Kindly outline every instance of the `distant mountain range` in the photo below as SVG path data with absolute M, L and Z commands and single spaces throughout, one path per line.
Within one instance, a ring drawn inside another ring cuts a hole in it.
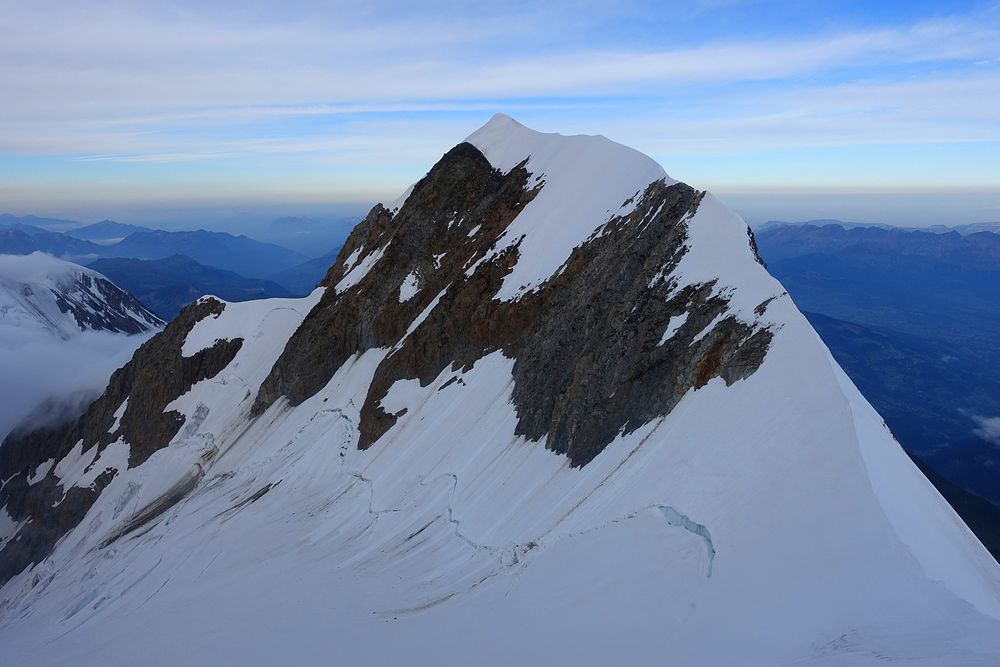
M 102 251 L 101 247 L 88 241 L 75 238 L 62 233 L 50 231 L 22 223 L 13 223 L 0 227 L 0 254 L 26 255 L 36 252 L 42 252 L 77 262 L 99 256 Z
M 774 225 L 756 231 L 757 243 L 771 273 L 779 279 L 830 348 L 833 355 L 881 414 L 905 447 L 956 484 L 1000 505 L 1000 448 L 983 437 L 980 420 L 1000 415 L 1000 298 L 1000 235 L 988 232 L 940 233 L 863 226 L 847 229 L 840 225 Z
M 312 259 L 294 267 L 271 274 L 270 279 L 285 287 L 292 295 L 301 296 L 308 294 L 316 287 L 326 274 L 330 267 L 335 263 L 340 247 L 339 247 L 320 257 Z
M 68 230 L 64 233 L 75 238 L 94 242 L 103 245 L 113 244 L 136 232 L 153 232 L 152 228 L 128 224 L 120 223 L 110 220 L 104 220 L 97 223 Z
M 233 272 L 203 265 L 187 256 L 174 255 L 166 258 L 154 260 L 144 260 L 129 258 L 105 258 L 91 263 L 89 267 L 104 275 L 134 295 L 156 314 L 168 321 L 174 318 L 184 306 L 204 295 L 215 295 L 227 301 L 236 302 L 264 298 L 289 296 L 288 290 L 273 281 L 245 277 Z
M 189 231 L 165 231 L 107 220 L 83 226 L 71 221 L 6 214 L 0 217 L 0 254 L 24 255 L 39 251 L 95 268 L 134 294 L 159 316 L 169 320 L 185 305 L 205 294 L 213 294 L 230 301 L 307 294 L 315 288 L 335 261 L 340 245 L 322 256 L 311 259 L 293 250 L 240 235 L 203 230 Z M 291 233 L 302 233 L 302 240 L 328 235 L 329 230 L 316 222 L 300 218 L 282 218 L 272 224 Z M 46 227 L 65 227 L 73 224 L 78 225 L 61 233 Z
M 224 231 L 236 235 L 244 234 L 258 241 L 269 243 L 293 250 L 308 258 L 314 258 L 331 248 L 342 246 L 349 232 L 360 219 L 359 215 L 345 215 L 343 211 L 328 211 L 319 215 L 283 215 L 268 220 L 249 212 L 244 212 L 231 217 L 209 217 L 204 221 L 194 223 L 216 231 Z M 191 229 L 192 220 L 187 218 L 162 225 L 154 224 L 130 224 L 109 220 L 89 224 L 73 220 L 43 217 L 32 215 L 19 216 L 8 214 L 0 214 L 0 228 L 16 225 L 26 225 L 43 229 L 50 232 L 61 232 L 79 239 L 91 241 L 101 245 L 110 245 L 133 233 L 141 231 Z M 165 219 L 169 218 L 170 213 L 164 212 Z
M 29 217 L 19 218 L 7 215 L 0 218 L 0 254 L 29 254 L 38 250 L 72 261 L 85 264 L 99 258 L 163 259 L 177 254 L 188 256 L 200 263 L 255 278 L 265 278 L 271 274 L 300 265 L 307 260 L 306 256 L 284 247 L 255 240 L 245 236 L 205 230 L 185 231 L 164 231 L 106 221 L 63 232 L 55 232 L 24 221 L 29 220 L 39 221 L 43 219 Z
M 310 258 L 315 258 L 318 250 L 341 247 L 350 231 L 360 219 L 356 216 L 317 219 L 299 216 L 286 216 L 277 218 L 268 224 L 255 228 L 252 234 L 255 238 L 295 250 Z
M 773 274 L 780 278 L 802 309 L 857 323 L 962 344 L 982 344 L 985 352 L 998 344 L 1000 316 L 1000 235 L 983 231 L 966 235 L 951 232 L 946 234 L 870 227 L 847 229 L 834 225 L 820 227 L 785 225 L 759 231 L 756 236 L 762 254 Z
M 301 264 L 307 258 L 294 251 L 272 244 L 257 241 L 245 236 L 204 230 L 171 232 L 157 230 L 145 232 L 137 232 L 108 247 L 107 257 L 127 257 L 143 259 L 160 259 L 176 255 L 184 255 L 204 264 L 250 277 L 263 278 L 275 272 Z
M 755 227 L 755 231 L 765 231 L 776 227 L 801 226 L 817 227 L 838 226 L 845 229 L 864 228 L 875 228 L 889 230 L 919 231 L 939 234 L 951 232 L 956 232 L 963 235 L 986 231 L 987 232 L 1000 233 L 1000 221 L 974 223 L 950 226 L 946 225 L 934 225 L 926 227 L 904 227 L 878 223 L 868 223 L 844 221 L 836 219 L 816 219 L 804 221 L 792 222 L 787 221 L 771 220 Z
M 21 225 L 43 228 L 48 231 L 64 231 L 81 227 L 82 223 L 72 220 L 42 217 L 33 215 L 17 216 L 8 213 L 0 214 L 0 228 Z

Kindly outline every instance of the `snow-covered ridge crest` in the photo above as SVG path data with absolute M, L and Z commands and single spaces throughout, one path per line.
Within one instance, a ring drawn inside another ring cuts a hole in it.
M 41 252 L 37 252 L 27 255 L 0 255 L 0 325 L 37 329 L 64 339 L 78 335 L 83 331 L 106 331 L 131 334 L 149 331 L 163 325 L 162 321 L 146 309 L 132 296 L 95 271 Z
M 523 162 L 541 190 L 517 217 L 494 247 L 492 256 L 515 244 L 520 257 L 495 298 L 506 301 L 537 287 L 558 271 L 573 249 L 580 246 L 612 218 L 630 213 L 650 183 L 661 180 L 667 185 L 678 183 L 656 161 L 641 152 L 598 135 L 567 135 L 534 131 L 507 115 L 498 113 L 465 140 L 480 149 L 494 167 L 505 173 Z M 693 216 L 686 220 L 688 231 L 687 254 L 674 272 L 675 290 L 686 285 L 715 282 L 717 294 L 725 293 L 732 298 L 727 312 L 750 324 L 754 319 L 753 309 L 767 299 L 776 297 L 783 293 L 755 263 L 756 257 L 747 250 L 748 224 L 708 192 Z
M 4 279 L 23 282 L 43 282 L 56 284 L 77 274 L 84 273 L 99 275 L 94 271 L 39 251 L 26 255 L 0 255 L 0 274 Z
M 0 642 L 11 662 L 38 664 L 235 663 L 318 662 L 333 656 L 345 664 L 386 664 L 417 657 L 440 664 L 550 664 L 785 665 L 952 664 L 994 666 L 1000 653 L 1000 572 L 983 548 L 913 466 L 781 288 L 756 259 L 744 222 L 710 195 L 658 176 L 571 233 L 560 236 L 561 214 L 540 216 L 522 243 L 553 252 L 526 264 L 542 282 L 506 300 L 493 297 L 532 252 L 496 251 L 495 242 L 558 178 L 529 168 L 544 161 L 515 149 L 504 163 L 499 144 L 537 135 L 500 117 L 492 156 L 464 141 L 446 153 L 397 210 L 377 206 L 352 234 L 321 288 L 306 299 L 225 304 L 205 298 L 188 327 L 145 348 L 150 372 L 105 400 L 99 419 L 102 431 L 148 422 L 162 411 L 129 420 L 143 394 L 160 394 L 166 379 L 203 358 L 219 362 L 164 406 L 184 420 L 143 462 L 117 472 L 83 517 L 41 562 L 16 574 L 0 592 Z M 39 488 L 52 464 L 44 455 L 0 493 Z M 0 537 L 25 527 L 16 501 L 0 508 Z M 555 157 L 576 139 L 545 134 Z M 162 367 L 150 351 L 159 343 L 173 354 Z M 229 356 L 211 352 L 239 339 Z M 552 203 L 553 211 L 576 210 L 568 201 Z M 74 458 L 55 464 L 69 475 Z
M 599 227 L 613 217 L 625 214 L 650 183 L 661 179 L 668 184 L 675 183 L 658 163 L 642 153 L 601 136 L 543 133 L 528 128 L 506 115 L 498 114 L 465 140 L 477 147 L 494 167 L 505 173 L 522 163 L 533 176 L 529 186 L 542 185 L 541 190 L 517 217 L 496 245 L 494 254 L 517 244 L 520 257 L 495 298 L 506 301 L 536 287 L 556 272 L 574 248 L 580 245 Z

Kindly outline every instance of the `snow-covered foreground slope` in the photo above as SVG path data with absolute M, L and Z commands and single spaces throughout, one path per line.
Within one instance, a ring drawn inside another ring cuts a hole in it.
M 326 284 L 307 298 L 227 304 L 200 318 L 183 338 L 179 356 L 192 359 L 226 340 L 243 339 L 223 370 L 200 381 L 164 408 L 185 416 L 169 443 L 132 468 L 119 422 L 132 404 L 102 407 L 109 437 L 85 451 L 83 442 L 42 475 L 58 475 L 63 488 L 83 488 L 99 470 L 116 471 L 80 523 L 60 540 L 51 555 L 11 579 L 0 592 L 0 643 L 10 664 L 466 664 L 871 665 L 996 665 L 1000 659 L 1000 568 L 901 451 L 881 420 L 844 375 L 779 284 L 757 263 L 743 222 L 708 194 L 670 220 L 658 217 L 674 184 L 659 172 L 627 169 L 631 177 L 579 183 L 578 189 L 612 202 L 583 235 L 560 216 L 561 207 L 541 197 L 489 209 L 516 213 L 505 229 L 525 237 L 514 258 L 532 258 L 531 267 L 496 272 L 473 312 L 488 332 L 449 328 L 469 306 L 462 290 L 511 256 L 500 233 L 451 268 L 448 258 L 493 229 L 490 215 L 473 206 L 460 212 L 422 181 L 398 211 L 374 212 L 344 249 Z M 559 293 L 576 291 L 586 257 L 570 251 L 582 243 L 599 259 L 601 239 L 614 241 L 655 299 L 624 303 L 595 316 L 644 331 L 639 346 L 646 359 L 643 375 L 610 376 L 602 420 L 619 420 L 616 400 L 633 384 L 692 367 L 692 384 L 646 419 L 646 404 L 633 396 L 621 429 L 585 452 L 573 448 L 590 422 L 571 411 L 604 372 L 599 349 L 567 350 L 574 368 L 597 369 L 567 385 L 543 442 L 523 435 L 533 410 L 523 378 L 537 338 L 492 345 L 490 336 L 541 327 L 550 340 L 580 336 L 528 311 L 533 302 L 560 308 Z M 505 175 L 544 164 L 545 182 L 557 185 L 571 163 L 575 180 L 633 162 L 635 153 L 599 137 L 543 136 L 500 116 L 469 139 Z M 358 346 L 317 390 L 287 369 L 320 367 L 341 334 L 308 335 L 330 312 Z M 621 234 L 647 240 L 661 223 L 682 234 L 684 248 L 654 267 Z M 424 254 L 402 263 L 399 246 L 411 247 L 410 228 L 438 230 L 456 224 L 446 248 L 433 235 Z M 443 335 L 484 342 L 437 365 Z M 413 358 L 416 373 L 387 383 L 396 358 Z M 356 322 L 340 310 L 355 301 L 380 305 Z M 658 199 L 622 204 L 660 178 Z M 438 165 L 449 180 L 472 167 L 445 159 Z M 262 387 L 289 387 L 287 397 L 261 402 Z M 509 301 L 514 331 L 491 314 Z M 0 535 L 15 535 L 17 521 L 0 512 Z M 652 302 L 678 304 L 682 294 L 689 310 L 671 315 Z M 765 347 L 738 353 L 764 331 Z M 533 217 L 530 229 L 517 230 L 521 215 Z M 568 430 L 568 449 L 552 434 Z

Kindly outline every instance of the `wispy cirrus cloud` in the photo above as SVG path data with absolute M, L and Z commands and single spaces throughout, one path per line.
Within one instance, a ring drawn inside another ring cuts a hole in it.
M 448 101 L 540 97 L 648 94 L 649 88 L 691 83 L 778 81 L 792 77 L 821 75 L 852 68 L 872 69 L 958 61 L 989 62 L 1000 55 L 1000 27 L 976 20 L 936 20 L 903 27 L 847 31 L 801 38 L 780 37 L 749 42 L 735 37 L 698 44 L 673 45 L 668 32 L 661 46 L 627 49 L 616 41 L 582 42 L 569 33 L 536 51 L 513 48 L 524 31 L 538 30 L 530 14 L 516 24 L 477 21 L 472 17 L 440 21 L 406 19 L 362 27 L 343 20 L 294 20 L 264 25 L 232 24 L 221 17 L 187 12 L 86 11 L 14 4 L 0 19 L 0 83 L 18 101 L 2 110 L 7 120 L 65 117 L 107 119 L 154 113 L 191 113 L 190 108 L 238 114 L 257 104 L 277 113 L 281 106 L 301 112 L 304 105 L 337 104 L 362 108 L 383 105 L 420 110 Z
M 551 3 L 516 2 L 499 7 L 384 3 L 274 3 L 108 2 L 71 5 L 41 1 L 34 3 L 0 2 L 0 87 L 9 103 L 0 105 L 0 175 L 31 186 L 23 160 L 64 159 L 50 180 L 90 178 L 115 183 L 114 164 L 148 170 L 150 188 L 156 179 L 220 179 L 199 166 L 182 175 L 177 165 L 257 164 L 256 177 L 288 182 L 296 167 L 320 168 L 329 180 L 344 179 L 348 165 L 370 165 L 370 190 L 391 190 L 412 177 L 401 174 L 424 165 L 497 109 L 512 112 L 543 129 L 603 133 L 661 157 L 806 150 L 849 146 L 952 145 L 1000 142 L 1000 14 L 996 7 L 976 6 L 951 13 L 905 15 L 898 19 L 817 16 L 812 22 L 781 22 L 770 4 L 694 2 L 664 12 L 658 3 Z M 838 178 L 867 178 L 845 170 Z M 774 184 L 788 175 L 775 170 Z

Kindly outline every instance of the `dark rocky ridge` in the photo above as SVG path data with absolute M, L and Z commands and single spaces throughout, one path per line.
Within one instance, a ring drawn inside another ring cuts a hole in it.
M 228 365 L 242 346 L 242 339 L 222 340 L 188 358 L 180 353 L 186 337 L 199 320 L 222 313 L 225 304 L 213 299 L 204 299 L 189 306 L 161 332 L 142 345 L 129 363 L 113 374 L 104 393 L 91 404 L 79 420 L 37 431 L 11 433 L 0 448 L 0 504 L 15 521 L 29 520 L 0 550 L 0 585 L 30 565 L 38 562 L 50 553 L 59 539 L 78 524 L 103 490 L 118 473 L 112 469 L 104 470 L 91 486 L 64 488 L 52 467 L 42 479 L 30 485 L 28 480 L 41 464 L 50 459 L 61 460 L 82 440 L 84 452 L 96 447 L 95 463 L 106 446 L 122 437 L 130 444 L 128 467 L 136 467 L 170 442 L 184 423 L 184 416 L 174 411 L 164 412 L 165 407 L 201 380 L 213 377 Z M 117 429 L 111 432 L 115 413 L 127 397 L 128 403 Z
M 673 293 L 673 281 L 653 279 L 670 273 L 686 251 L 684 218 L 696 210 L 703 194 L 684 184 L 652 183 L 640 196 L 635 211 L 612 220 L 572 253 L 560 272 L 537 289 L 510 303 L 492 300 L 518 258 L 516 245 L 465 273 L 472 263 L 485 255 L 538 190 L 526 189 L 530 175 L 523 162 L 505 175 L 494 169 L 478 149 L 466 142 L 449 151 L 417 185 L 396 215 L 377 205 L 351 235 L 323 283 L 330 288 L 291 339 L 258 393 L 253 412 L 258 415 L 283 395 L 295 406 L 319 391 L 350 356 L 377 347 L 397 347 L 378 366 L 361 413 L 359 448 L 368 448 L 398 419 L 382 410 L 379 403 L 396 380 L 417 378 L 425 387 L 446 368 L 468 368 L 485 355 L 498 350 L 515 361 L 513 398 L 519 419 L 517 432 L 569 457 L 574 465 L 585 465 L 622 431 L 627 433 L 669 412 L 685 392 L 719 376 L 729 384 L 754 372 L 764 358 L 772 333 L 724 316 L 695 343 L 694 338 L 727 309 L 727 299 L 713 293 L 713 284 L 690 286 Z M 360 260 L 376 251 L 385 254 L 358 283 L 338 294 L 333 288 Z M 398 301 L 401 284 L 412 271 L 419 277 L 419 292 L 404 304 Z M 675 335 L 661 346 L 658 342 L 671 317 L 684 313 L 688 317 Z M 437 298 L 436 306 L 405 340 L 399 342 L 409 326 Z M 352 267 L 345 264 L 354 252 L 358 255 Z
M 438 292 L 450 283 L 461 278 L 467 264 L 484 253 L 535 193 L 525 190 L 529 173 L 520 165 L 505 176 L 496 171 L 475 147 L 464 142 L 448 152 L 414 188 L 405 207 L 396 216 L 378 204 L 352 232 L 322 284 L 330 288 L 287 343 L 284 351 L 260 389 L 254 405 L 254 414 L 259 414 L 282 395 L 297 405 L 320 390 L 351 355 L 373 348 L 392 346 L 400 339 L 411 322 L 431 303 Z M 346 259 L 363 250 L 354 265 L 381 249 L 385 256 L 363 280 L 339 295 L 333 288 L 347 272 Z M 399 287 L 410 272 L 416 272 L 422 288 L 411 300 L 399 303 Z M 468 234 L 477 225 L 482 225 L 480 232 L 470 239 Z M 434 257 L 442 255 L 439 268 Z

